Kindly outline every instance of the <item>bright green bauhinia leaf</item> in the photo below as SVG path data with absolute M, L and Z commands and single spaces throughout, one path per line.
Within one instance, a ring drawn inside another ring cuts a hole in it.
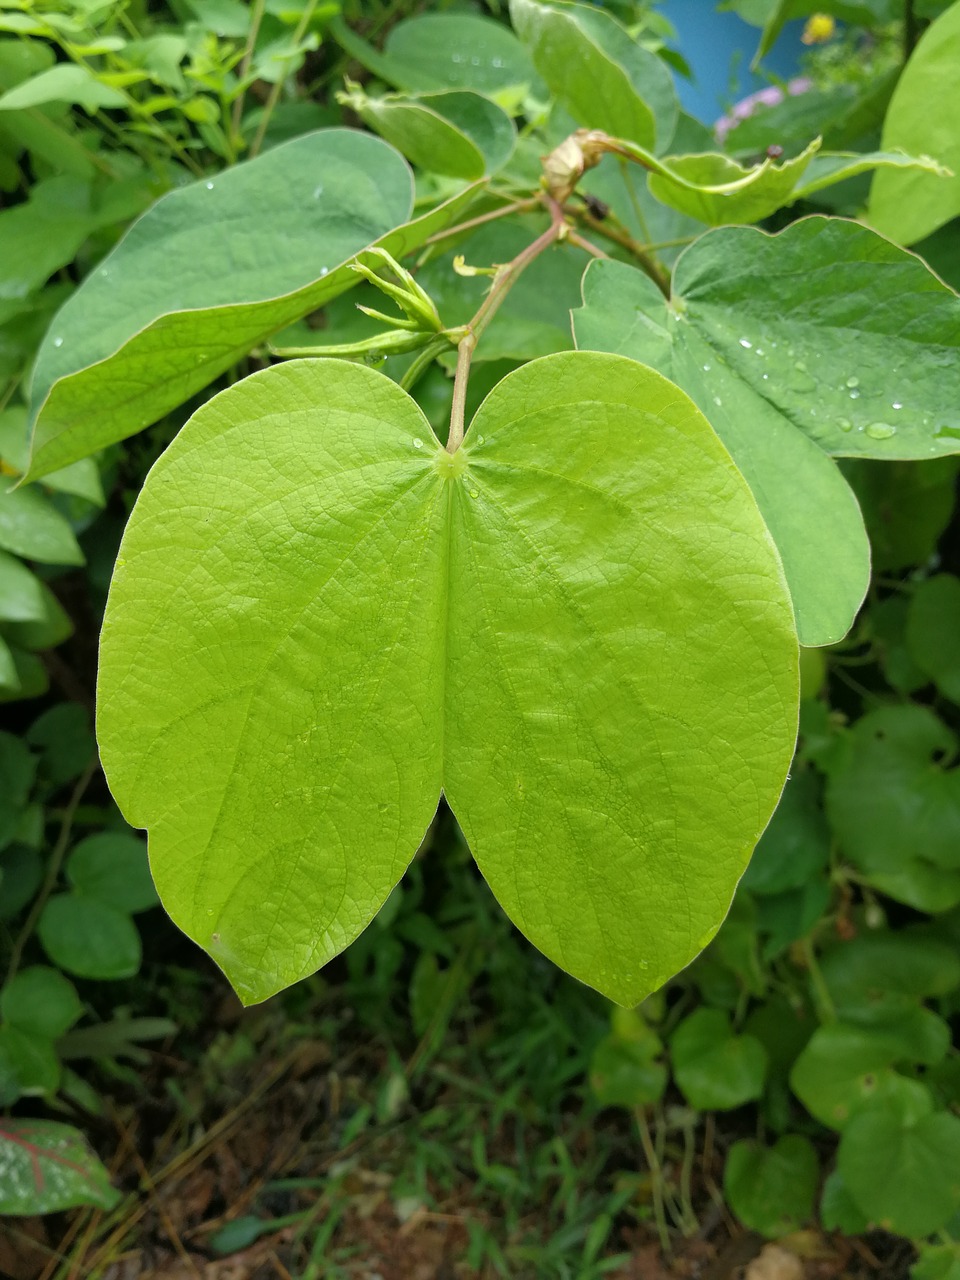
M 819 1171 L 816 1151 L 807 1138 L 787 1133 L 770 1148 L 754 1140 L 739 1140 L 730 1148 L 724 1168 L 723 1187 L 729 1206 L 744 1225 L 768 1237 L 777 1238 L 799 1229 L 812 1215 Z
M 911 600 L 907 617 L 906 642 L 910 655 L 921 671 L 935 682 L 941 693 L 955 703 L 960 704 L 960 601 L 960 579 L 950 574 L 939 574 L 920 584 Z
M 672 77 L 664 62 L 632 39 L 615 17 L 586 5 L 558 0 L 548 4 L 537 0 L 510 0 L 511 21 L 522 42 L 530 49 L 535 67 L 564 108 L 584 127 L 597 129 L 661 153 L 669 144 L 678 123 L 679 106 Z
M 31 392 L 34 421 L 29 479 L 41 476 L 141 429 L 209 383 L 258 343 L 350 287 L 358 278 L 346 264 L 374 241 L 400 257 L 453 218 L 471 197 L 469 189 L 411 224 L 412 176 L 404 159 L 382 140 L 352 130 L 332 129 L 308 134 L 214 177 L 169 193 L 146 213 L 59 311 L 38 353 Z
M 856 499 L 828 455 L 920 460 L 960 449 L 960 301 L 918 259 L 854 222 L 816 216 L 800 220 L 775 237 L 751 228 L 720 228 L 707 233 L 679 256 L 669 302 L 642 273 L 612 260 L 590 263 L 583 280 L 584 308 L 573 315 L 579 347 L 621 352 L 658 368 L 694 398 L 721 436 L 750 485 L 780 551 L 796 606 L 801 642 L 815 646 L 839 639 L 847 630 L 867 588 L 870 552 Z
M 872 884 L 893 897 L 925 911 L 944 911 L 960 901 L 960 769 L 956 768 L 957 740 L 952 731 L 925 706 L 885 706 L 864 716 L 851 728 L 844 753 L 831 772 L 827 792 L 827 814 L 843 854 Z
M 71 1126 L 53 1121 L 0 1118 L 0 1214 L 28 1216 L 50 1213 L 81 1205 L 91 1205 L 110 1210 L 117 1202 L 120 1196 L 110 1185 L 108 1173 L 81 1133 Z
M 924 32 L 896 87 L 883 125 L 882 147 L 929 153 L 954 173 L 948 180 L 918 171 L 880 171 L 873 180 L 866 219 L 880 232 L 906 245 L 922 239 L 960 213 L 960 113 L 951 107 L 941 110 L 941 104 L 954 104 L 960 60 L 960 0 L 956 2 Z
M 917 1239 L 928 1236 L 944 1227 L 960 1207 L 960 1118 L 946 1111 L 917 1114 L 915 1109 L 893 1100 L 865 1107 L 852 1117 L 844 1132 L 838 1150 L 838 1168 L 851 1196 L 872 1223 L 886 1230 Z
M 341 98 L 372 129 L 406 156 L 411 162 L 428 171 L 466 179 L 476 179 L 496 172 L 509 160 L 516 142 L 516 132 L 511 118 L 490 99 L 469 91 L 451 91 L 422 94 L 416 97 L 393 96 L 378 98 L 368 97 L 357 85 Z
M 564 968 L 625 1004 L 634 1004 L 684 964 L 716 933 L 743 867 L 779 796 L 793 744 L 797 703 L 796 638 L 781 569 L 747 487 L 701 415 L 674 386 L 630 360 L 569 351 L 526 364 L 494 387 L 454 456 L 440 447 L 419 407 L 393 382 L 367 367 L 331 361 L 294 361 L 259 373 L 204 404 L 150 474 L 121 545 L 102 638 L 98 735 L 109 782 L 130 823 L 149 828 L 151 868 L 167 911 L 219 962 L 246 1002 L 258 1001 L 323 965 L 367 926 L 405 870 L 444 792 L 493 891 L 527 937 Z

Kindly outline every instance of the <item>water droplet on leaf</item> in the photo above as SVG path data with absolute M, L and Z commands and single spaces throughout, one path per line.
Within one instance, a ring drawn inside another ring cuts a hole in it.
M 858 387 L 860 381 L 858 377 L 852 376 L 846 380 L 846 386 L 849 388 L 854 388 Z
M 868 424 L 865 429 L 867 435 L 873 439 L 878 440 L 888 439 L 894 436 L 897 430 L 893 425 L 881 422 Z
M 745 338 L 740 338 L 739 343 L 744 349 L 751 350 L 753 345 L 752 342 Z
M 413 446 L 418 449 L 422 448 L 424 443 L 422 439 L 416 436 L 413 440 Z

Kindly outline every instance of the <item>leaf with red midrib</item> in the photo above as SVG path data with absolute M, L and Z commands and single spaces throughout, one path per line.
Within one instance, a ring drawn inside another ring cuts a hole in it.
M 0 1127 L 0 1214 L 30 1215 L 43 1214 L 81 1205 L 93 1205 L 106 1209 L 113 1208 L 120 1194 L 110 1185 L 108 1173 L 81 1133 L 71 1126 L 53 1121 L 4 1119 Z

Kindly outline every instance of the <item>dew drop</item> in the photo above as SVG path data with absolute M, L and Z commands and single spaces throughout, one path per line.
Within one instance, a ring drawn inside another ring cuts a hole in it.
M 855 388 L 849 392 L 849 398 L 853 400 L 860 398 L 860 393 L 859 389 Z
M 478 445 L 482 445 L 485 439 L 483 435 L 478 435 L 476 442 Z
M 503 68 L 504 64 L 502 59 L 496 56 L 492 61 L 492 67 L 499 69 Z
M 757 347 L 755 354 L 759 357 L 764 357 L 765 353 L 763 349 Z
M 849 432 L 852 428 L 853 423 L 849 419 L 841 417 L 842 418 L 837 419 L 837 425 L 842 432 Z
M 476 500 L 479 496 L 479 491 L 475 489 L 471 489 L 469 492 L 471 498 Z
M 745 338 L 741 338 L 739 341 L 740 346 L 747 350 L 751 350 L 753 345 L 752 342 Z
M 58 336 L 53 341 L 53 345 L 56 349 L 63 345 L 63 338 Z
M 206 189 L 210 190 L 214 189 L 214 184 L 211 180 L 205 183 Z
M 322 184 L 316 187 L 313 193 L 313 198 L 318 199 L 322 196 L 324 188 Z
M 895 410 L 899 410 L 903 408 L 902 402 L 896 401 L 892 403 L 891 408 Z
M 803 361 L 795 361 L 794 367 L 798 372 L 805 373 L 807 369 L 807 364 Z
M 722 400 L 718 397 L 714 395 L 713 401 L 716 406 L 721 407 L 722 405 Z
M 704 372 L 710 372 L 712 367 L 712 366 L 708 364 L 703 364 L 702 368 Z
M 471 57 L 471 64 L 476 67 L 479 67 L 481 64 L 481 60 L 478 56 Z
M 422 448 L 424 443 L 422 439 L 416 436 L 413 440 L 413 446 L 418 449 Z
M 847 388 L 855 388 L 859 386 L 860 381 L 858 377 L 852 376 L 846 380 L 846 384 Z
M 328 273 L 329 269 L 327 266 L 322 266 L 319 272 L 319 278 L 325 277 Z
M 769 376 L 767 373 L 763 373 L 765 374 L 762 374 L 762 380 L 769 380 Z
M 463 57 L 457 53 L 452 54 L 452 61 L 457 64 L 463 63 Z
M 868 424 L 865 429 L 867 435 L 873 439 L 878 440 L 888 439 L 892 437 L 896 434 L 896 427 L 890 424 L 880 422 Z

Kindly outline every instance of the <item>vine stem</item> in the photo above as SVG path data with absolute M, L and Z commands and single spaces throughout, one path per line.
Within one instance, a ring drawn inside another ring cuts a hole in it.
M 77 781 L 64 810 L 59 833 L 50 857 L 44 880 L 27 917 L 14 943 L 6 978 L 7 984 L 17 973 L 26 943 L 33 932 L 49 897 L 55 887 L 62 863 L 69 844 L 76 812 L 90 783 L 98 770 L 99 762 L 95 753 Z
M 670 277 L 656 258 L 642 245 L 626 232 L 620 230 L 597 218 L 586 210 L 577 210 L 577 216 L 592 230 L 628 250 L 636 259 L 640 267 L 654 282 L 666 298 L 670 297 Z
M 551 214 L 551 225 L 509 263 L 499 268 L 491 288 L 474 317 L 467 325 L 465 334 L 458 344 L 458 356 L 455 376 L 449 436 L 446 448 L 451 454 L 456 452 L 463 440 L 467 385 L 473 353 L 480 337 L 502 304 L 513 285 L 529 264 L 564 235 L 566 228 L 563 209 L 548 196 L 544 198 Z
M 634 1108 L 634 1115 L 642 1147 L 651 1177 L 651 1185 L 655 1223 L 662 1251 L 668 1258 L 672 1253 L 670 1237 L 665 1214 L 663 1169 L 655 1149 L 644 1109 L 638 1106 Z
M 249 158 L 253 158 L 258 154 L 264 140 L 269 122 L 275 109 L 287 77 L 282 75 L 272 86 L 254 139 L 249 152 Z M 295 47 L 299 44 L 306 32 L 317 4 L 317 0 L 308 0 L 293 35 L 292 43 Z
M 536 196 L 525 199 L 520 199 L 454 226 L 445 229 L 432 235 L 423 242 L 425 246 L 451 239 L 464 232 L 489 222 L 515 213 L 530 212 L 541 207 L 541 202 Z
M 233 104 L 231 126 L 235 139 L 239 141 L 243 106 L 246 92 L 245 81 L 249 72 L 265 9 L 266 0 L 255 0 L 251 23 L 238 75 L 240 89 Z

